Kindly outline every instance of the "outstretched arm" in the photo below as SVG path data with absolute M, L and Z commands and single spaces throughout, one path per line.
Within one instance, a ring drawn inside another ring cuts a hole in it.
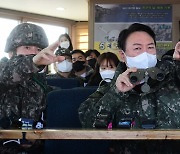
M 56 61 L 60 61 L 64 60 L 65 57 L 61 56 L 57 56 L 57 58 L 54 54 L 54 50 L 57 48 L 58 44 L 56 41 L 55 43 L 51 45 L 44 49 L 35 56 L 33 55 L 20 55 L 12 57 L 12 58 L 2 65 L 0 65 L 0 93 L 2 93 L 11 88 L 16 87 L 16 85 L 23 82 L 24 81 L 29 80 L 30 77 L 31 79 L 32 73 L 38 72 L 41 68 L 42 65 L 47 65 L 52 63 Z
M 37 65 L 37 66 L 42 65 L 48 65 L 55 62 L 59 61 L 59 62 L 64 60 L 66 58 L 63 56 L 56 56 L 54 53 L 55 49 L 59 46 L 59 44 L 57 40 L 56 42 L 52 44 L 38 53 L 37 55 L 33 57 L 33 63 Z
M 173 53 L 173 58 L 175 61 L 175 69 L 177 78 L 180 80 L 180 42 L 178 42 L 175 47 L 174 54 Z

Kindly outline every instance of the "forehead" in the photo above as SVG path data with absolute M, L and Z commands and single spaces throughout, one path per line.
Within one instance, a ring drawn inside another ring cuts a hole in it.
M 60 41 L 63 41 L 68 39 L 64 36 L 63 35 L 60 39 Z
M 67 59 L 72 59 L 72 57 L 68 55 L 62 55 Z
M 39 49 L 39 47 L 31 45 L 24 45 L 17 47 L 17 51 L 19 49 L 23 49 L 23 50 L 27 47 L 31 48 L 35 48 Z
M 100 66 L 114 66 L 115 65 L 113 61 L 114 60 L 109 60 L 105 59 L 101 62 Z
M 146 44 L 153 43 L 154 43 L 154 41 L 152 37 L 147 33 L 142 31 L 137 31 L 139 32 L 134 32 L 128 36 L 126 41 L 126 45 L 136 43 L 141 44 L 145 44 L 148 43 Z
M 74 53 L 73 55 L 72 53 L 72 58 L 76 58 L 80 57 L 80 56 L 85 58 L 85 56 L 80 53 Z
M 97 55 L 93 52 L 91 52 L 90 56 L 94 56 L 93 57 Z

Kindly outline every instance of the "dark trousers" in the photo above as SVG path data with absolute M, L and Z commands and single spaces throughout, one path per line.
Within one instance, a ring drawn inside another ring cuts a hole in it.
M 29 145 L 27 145 L 23 144 L 11 143 L 3 145 L 3 142 L 6 140 L 1 140 L 0 143 L 0 154 L 44 154 L 44 141 L 40 140 L 35 140 L 33 144 L 32 142 L 32 145 L 27 144 Z
M 120 141 L 112 141 L 112 145 L 114 153 L 115 154 L 179 154 L 180 152 L 180 140 L 137 140 L 122 140 Z

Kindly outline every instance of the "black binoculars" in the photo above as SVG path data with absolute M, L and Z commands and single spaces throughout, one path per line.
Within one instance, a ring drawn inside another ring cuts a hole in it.
M 130 82 L 134 84 L 135 83 L 142 81 L 145 77 L 146 76 L 148 76 L 155 80 L 160 81 L 164 80 L 165 76 L 165 74 L 160 69 L 156 67 L 151 67 L 153 68 L 142 69 L 138 69 L 137 72 L 132 72 L 130 75 Z

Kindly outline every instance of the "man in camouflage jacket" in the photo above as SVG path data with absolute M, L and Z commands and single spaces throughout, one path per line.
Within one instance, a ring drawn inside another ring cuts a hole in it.
M 84 102 L 81 105 L 79 109 L 79 116 L 83 127 L 88 128 L 107 128 L 110 122 L 114 128 L 124 128 L 139 129 L 143 128 L 152 129 L 152 128 L 159 129 L 180 129 L 180 80 L 180 64 L 179 60 L 180 42 L 175 46 L 175 51 L 173 56 L 174 60 L 170 57 L 163 56 L 165 57 L 156 63 L 156 68 L 158 68 L 164 73 L 164 77 L 162 81 L 154 80 L 149 76 L 147 81 L 132 84 L 129 79 L 129 75 L 133 72 L 137 72 L 136 68 L 127 68 L 128 64 L 126 60 L 126 65 L 123 63 L 119 64 L 113 80 L 110 85 L 106 85 L 105 87 L 101 87 Z M 132 153 L 136 154 L 143 153 L 168 153 L 179 153 L 180 149 L 179 145 L 180 143 L 178 140 L 170 141 L 154 141 L 150 140 L 142 141 L 136 141 L 124 140 L 122 141 L 118 141 L 113 143 L 115 153 L 128 153 Z M 152 37 L 152 39 L 149 39 L 155 43 L 155 39 L 154 35 L 150 29 L 144 25 L 138 24 L 134 24 L 128 29 L 121 32 L 118 40 L 119 46 L 122 50 L 126 50 L 123 45 L 127 45 L 126 40 L 130 39 L 134 35 L 147 35 L 148 39 Z M 143 93 L 142 85 L 149 85 L 150 89 L 144 92 Z M 138 37 L 135 38 L 138 43 L 132 43 L 139 46 Z M 147 52 L 152 49 L 152 45 L 150 49 L 148 46 Z M 123 39 L 125 44 L 121 44 Z M 140 47 L 134 49 L 138 49 L 142 47 Z M 122 37 L 122 33 L 124 33 Z
M 1 62 L 0 65 L 1 68 L 0 73 L 0 92 L 1 96 L 0 103 L 0 117 L 2 118 L 7 117 L 8 119 L 9 117 L 12 122 L 17 122 L 20 118 L 28 118 L 33 119 L 37 122 L 40 118 L 42 112 L 45 108 L 45 96 L 46 86 L 44 80 L 41 75 L 42 74 L 36 74 L 39 70 L 39 69 L 36 65 L 32 63 L 32 59 L 33 57 L 32 55 L 30 56 L 13 56 L 10 60 L 6 62 L 6 66 L 4 63 L 4 67 L 1 67 Z
M 87 64 L 87 59 L 86 61 L 85 53 L 81 50 L 73 50 L 71 54 L 72 56 L 73 70 L 71 71 L 73 71 L 80 82 L 80 85 L 86 86 L 90 78 L 94 72 L 93 68 Z
M 3 59 L 0 63 L 0 97 L 1 95 L 0 104 L 0 128 L 21 128 L 22 123 L 18 121 L 21 119 L 28 119 L 33 121 L 31 128 L 33 128 L 41 118 L 46 105 L 45 97 L 47 88 L 45 81 L 41 73 L 37 73 L 43 70 L 46 65 L 59 61 L 64 60 L 64 57 L 54 55 L 54 50 L 60 45 L 56 42 L 48 47 L 48 40 L 46 35 L 43 29 L 39 26 L 32 24 L 24 23 L 20 24 L 13 29 L 8 38 L 6 43 L 5 52 L 9 53 L 11 59 L 4 61 Z M 0 153 L 4 153 L 5 147 L 0 148 Z M 12 154 L 14 152 L 7 150 L 5 153 L 8 151 Z

